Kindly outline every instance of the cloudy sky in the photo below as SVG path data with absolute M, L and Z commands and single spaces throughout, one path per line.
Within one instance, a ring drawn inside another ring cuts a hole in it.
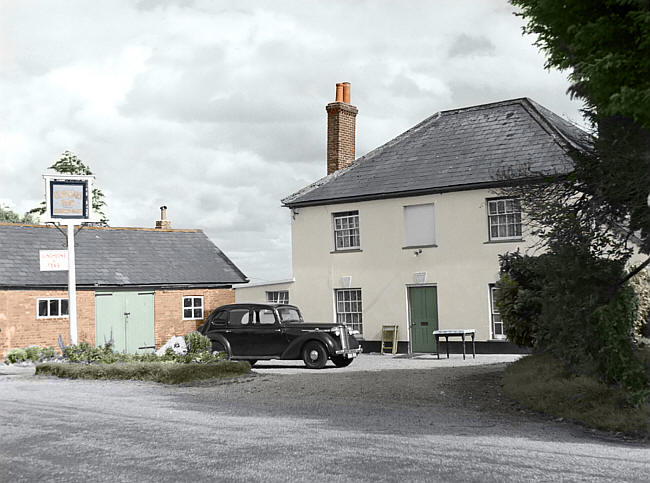
M 291 277 L 290 210 L 281 207 L 280 199 L 326 174 L 326 104 L 334 100 L 336 82 L 350 81 L 353 104 L 357 106 L 357 156 L 363 155 L 439 110 L 527 96 L 574 122 L 581 123 L 580 104 L 568 98 L 566 74 L 544 70 L 544 57 L 521 32 L 522 21 L 503 0 L 342 1 L 84 0 L 0 0 L 0 202 L 22 213 L 37 205 L 43 197 L 42 172 L 66 150 L 74 152 L 92 169 L 107 201 L 107 214 L 112 226 L 153 227 L 163 203 L 175 228 L 201 228 L 255 282 Z

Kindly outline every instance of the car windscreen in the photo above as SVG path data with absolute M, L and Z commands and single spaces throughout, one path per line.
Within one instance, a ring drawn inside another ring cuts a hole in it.
M 297 322 L 301 322 L 303 321 L 299 311 L 297 309 L 289 307 L 279 307 L 277 310 L 281 320 L 285 322 L 288 321 Z

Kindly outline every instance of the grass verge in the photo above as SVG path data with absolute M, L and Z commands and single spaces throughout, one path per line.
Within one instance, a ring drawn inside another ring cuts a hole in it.
M 649 432 L 650 406 L 649 402 L 639 407 L 632 407 L 627 403 L 626 394 L 622 389 L 606 385 L 594 378 L 573 375 L 565 364 L 548 354 L 534 354 L 520 359 L 506 368 L 503 378 L 503 388 L 506 395 L 520 404 L 542 413 L 573 420 L 594 428 L 644 436 L 648 436 Z
M 232 377 L 250 372 L 250 366 L 247 362 L 222 361 L 208 364 L 192 363 L 183 364 L 177 363 L 149 363 L 145 362 L 104 364 L 86 364 L 46 363 L 37 365 L 35 371 L 36 375 L 47 375 L 65 378 L 78 379 L 107 379 L 152 381 L 167 384 L 176 384 L 198 380 Z

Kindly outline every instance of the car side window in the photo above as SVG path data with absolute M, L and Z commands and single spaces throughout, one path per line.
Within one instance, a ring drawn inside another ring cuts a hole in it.
M 234 309 L 230 311 L 229 324 L 232 325 L 248 325 L 250 322 L 249 309 Z
M 275 321 L 275 316 L 273 310 L 267 309 L 259 309 L 257 312 L 257 320 L 260 325 L 270 325 L 275 324 L 276 320 Z
M 222 325 L 226 323 L 228 319 L 228 312 L 224 310 L 217 312 L 214 317 L 211 317 L 211 320 L 212 324 L 218 325 Z

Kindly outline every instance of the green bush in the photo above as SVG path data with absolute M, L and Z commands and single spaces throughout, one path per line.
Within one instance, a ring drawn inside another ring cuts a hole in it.
M 188 354 L 194 354 L 210 350 L 211 346 L 211 342 L 209 338 L 208 338 L 196 331 L 192 331 L 184 337 L 188 350 Z
M 25 348 L 25 350 L 27 359 L 32 360 L 30 361 L 36 362 L 40 359 L 41 355 L 41 348 L 38 346 L 29 346 Z
M 505 333 L 509 341 L 523 347 L 534 347 L 534 325 L 541 312 L 541 288 L 538 284 L 540 280 L 534 261 L 531 257 L 523 257 L 518 252 L 501 256 L 501 276 L 497 284 L 497 298 L 496 303 L 501 315 Z
M 67 346 L 64 350 L 64 358 L 71 362 L 80 363 L 92 363 L 107 364 L 140 362 L 161 363 L 165 362 L 188 363 L 204 363 L 217 362 L 224 359 L 224 354 L 212 354 L 209 348 L 209 339 L 196 332 L 191 332 L 187 337 L 191 343 L 191 348 L 186 355 L 178 355 L 168 348 L 165 354 L 159 356 L 154 353 L 136 354 L 124 354 L 113 351 L 112 345 L 108 343 L 103 346 L 94 347 L 85 342 L 74 345 Z
M 601 339 L 590 349 L 598 354 L 596 358 L 599 370 L 607 383 L 620 383 L 629 391 L 631 400 L 635 405 L 646 401 L 650 393 L 648 385 L 648 377 L 644 365 L 635 353 L 632 334 L 636 319 L 636 310 L 637 298 L 632 287 L 626 285 L 609 304 L 597 308 L 592 315 L 590 322 L 592 323 Z
M 569 247 L 554 247 L 554 251 L 536 257 L 522 256 L 518 253 L 503 255 L 500 260 L 502 270 L 497 303 L 500 309 L 506 335 L 515 343 L 529 346 L 539 352 L 547 351 L 568 364 L 575 373 L 592 376 L 596 375 L 609 384 L 620 384 L 625 387 L 632 401 L 638 403 L 648 396 L 648 381 L 641 364 L 635 356 L 632 337 L 634 324 L 637 319 L 637 297 L 628 285 L 614 292 L 616 281 L 624 278 L 625 273 L 622 263 L 595 257 L 587 251 Z
M 29 360 L 34 362 L 38 362 L 55 357 L 56 353 L 54 347 L 43 348 L 33 345 L 35 346 L 29 346 L 25 348 L 14 348 L 9 351 L 6 358 L 7 362 L 12 363 L 21 362 Z
M 18 348 L 14 348 L 9 350 L 7 356 L 7 361 L 12 364 L 13 364 L 27 360 L 27 353 L 25 349 Z
M 50 346 L 51 347 L 43 348 L 41 350 L 41 357 L 44 359 L 48 359 L 52 358 L 56 356 L 56 351 L 54 347 Z
M 634 325 L 635 338 L 641 339 L 648 331 L 648 319 L 650 315 L 650 274 L 647 269 L 644 269 L 630 279 L 630 283 L 637 297 L 638 306 L 637 315 Z M 631 271 L 636 267 L 630 267 Z
M 250 365 L 246 362 L 220 361 L 216 363 L 208 364 L 189 363 L 185 364 L 166 364 L 146 362 L 135 362 L 112 364 L 72 364 L 50 363 L 41 364 L 36 367 L 36 375 L 48 375 L 66 378 L 79 379 L 108 379 L 152 381 L 167 384 L 177 384 L 196 380 L 231 377 L 245 374 L 250 371 Z

